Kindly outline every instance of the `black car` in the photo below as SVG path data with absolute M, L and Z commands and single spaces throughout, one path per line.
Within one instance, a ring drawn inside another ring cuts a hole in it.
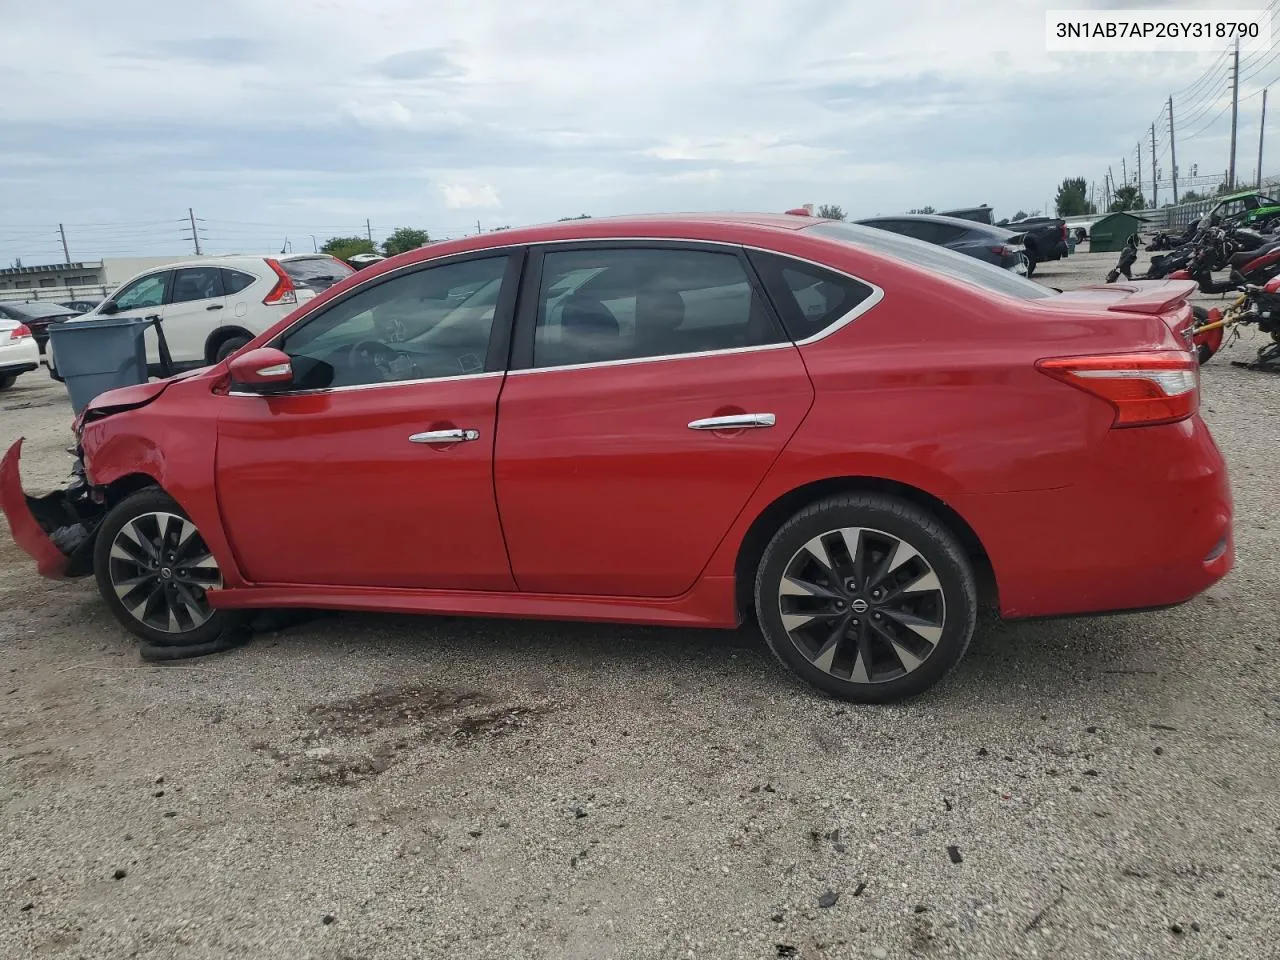
M 85 297 L 72 300 L 60 301 L 60 305 L 81 314 L 90 312 L 97 308 L 103 301 L 104 297 Z
M 1033 217 L 1009 223 L 1008 227 L 1014 231 L 1028 258 L 1028 275 L 1034 273 L 1035 265 L 1040 262 L 1058 260 L 1069 256 L 1068 228 L 1064 219 L 1053 217 Z
M 31 332 L 43 356 L 48 339 L 48 327 L 54 323 L 58 323 L 81 314 L 58 303 L 47 301 L 34 301 L 18 302 L 0 301 L 0 315 L 26 325 Z
M 940 215 L 900 215 L 859 220 L 859 224 L 908 236 L 951 249 L 1020 274 L 1027 274 L 1028 267 L 1018 234 L 1002 228 L 960 218 Z

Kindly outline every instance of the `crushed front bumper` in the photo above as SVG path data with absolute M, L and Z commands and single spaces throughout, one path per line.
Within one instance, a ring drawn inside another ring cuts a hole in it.
M 66 488 L 40 497 L 27 496 L 22 489 L 19 464 L 23 440 L 19 438 L 0 460 L 0 508 L 6 516 L 13 539 L 21 549 L 36 561 L 38 572 L 47 578 L 84 577 L 93 571 L 93 548 L 97 533 L 106 512 L 105 497 L 87 483 L 82 459 L 77 457 L 71 481 Z

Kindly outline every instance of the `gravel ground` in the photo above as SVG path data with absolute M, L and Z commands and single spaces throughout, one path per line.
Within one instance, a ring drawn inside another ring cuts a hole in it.
M 0 536 L 0 955 L 8 957 L 123 957 L 456 958 L 1269 957 L 1280 940 L 1279 678 L 1280 524 L 1272 515 L 1280 456 L 1280 378 L 1230 367 L 1257 344 L 1238 344 L 1204 369 L 1205 412 L 1231 464 L 1237 510 L 1237 570 L 1203 597 L 1172 611 L 1116 617 L 982 626 L 967 659 L 947 683 L 905 706 L 862 708 L 829 701 L 790 681 L 751 635 L 626 627 L 355 615 L 317 618 L 213 659 L 164 668 L 142 664 L 87 582 L 43 582 L 7 537 Z M 0 397 L 0 445 L 25 434 L 29 485 L 55 485 L 67 471 L 70 414 L 62 387 L 34 373 Z M 1115 256 L 1087 254 L 1041 267 L 1039 279 L 1064 287 L 1102 278 Z

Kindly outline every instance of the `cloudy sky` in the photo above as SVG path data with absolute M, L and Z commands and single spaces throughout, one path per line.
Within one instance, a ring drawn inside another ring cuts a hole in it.
M 190 252 L 181 220 L 194 207 L 208 251 L 279 249 L 286 235 L 296 251 L 336 233 L 362 232 L 367 217 L 377 240 L 399 225 L 422 226 L 437 237 L 577 215 L 674 210 L 780 210 L 805 202 L 840 204 L 853 216 L 990 202 L 1001 216 L 1044 207 L 1064 176 L 1122 177 L 1122 156 L 1132 177 L 1141 135 L 1144 183 L 1149 183 L 1149 125 L 1155 120 L 1161 166 L 1170 165 L 1163 103 L 1173 94 L 1182 177 L 1226 169 L 1230 123 L 1226 58 L 1216 53 L 1051 55 L 1045 51 L 1045 10 L 1144 4 L 1002 0 L 637 0 L 209 0 L 0 1 L 0 263 L 61 261 L 56 225 L 66 223 L 72 258 Z M 1239 174 L 1254 176 L 1261 86 L 1280 77 L 1280 61 L 1265 53 L 1242 58 Z M 1270 0 L 1164 2 L 1145 6 L 1264 7 Z M 1263 166 L 1280 173 L 1280 152 Z

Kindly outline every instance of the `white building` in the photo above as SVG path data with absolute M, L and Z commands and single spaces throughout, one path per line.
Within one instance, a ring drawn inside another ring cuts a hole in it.
M 190 254 L 158 257 L 119 257 L 90 261 L 22 267 L 0 268 L 0 299 L 13 300 L 64 300 L 82 296 L 105 296 L 134 274 L 149 268 L 183 260 L 194 259 Z

